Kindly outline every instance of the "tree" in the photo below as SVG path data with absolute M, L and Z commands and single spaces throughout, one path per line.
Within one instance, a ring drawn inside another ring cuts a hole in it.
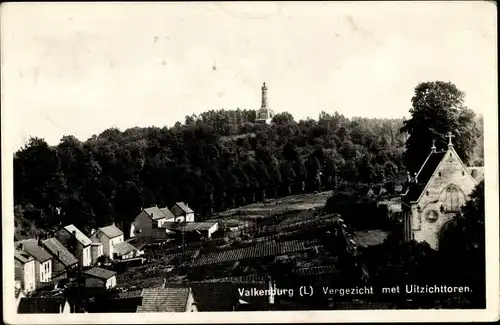
M 469 302 L 478 308 L 483 308 L 485 296 L 485 256 L 486 252 L 485 243 L 485 212 L 484 181 L 481 181 L 475 188 L 470 197 L 457 216 L 448 223 L 441 233 L 439 249 L 441 265 L 444 271 L 444 275 L 451 280 L 462 285 L 466 283 L 471 286 L 474 294 Z
M 294 124 L 295 122 L 293 117 L 290 113 L 286 112 L 282 112 L 284 113 L 279 113 L 275 115 L 272 119 L 272 122 L 279 125 L 287 125 Z
M 446 136 L 449 131 L 454 135 L 454 148 L 466 165 L 473 156 L 476 140 L 479 134 L 475 122 L 475 113 L 466 107 L 464 103 L 465 94 L 450 82 L 434 81 L 421 83 L 415 88 L 415 93 L 412 99 L 411 119 L 405 121 L 401 131 L 409 135 L 405 145 L 406 149 L 403 158 L 408 170 L 412 173 L 417 171 L 429 153 L 433 139 L 438 149 L 445 149 L 448 141 Z
M 222 110 L 211 110 L 196 116 L 188 116 L 187 125 L 180 123 L 171 128 L 136 127 L 121 131 L 113 127 L 82 142 L 71 135 L 63 137 L 57 146 L 49 146 L 43 139 L 31 139 L 30 143 L 14 154 L 14 178 L 15 204 L 18 208 L 16 226 L 16 237 L 32 234 L 32 227 L 47 228 L 67 223 L 74 223 L 85 228 L 108 224 L 115 219 L 126 224 L 131 222 L 141 208 L 153 205 L 170 206 L 179 201 L 188 202 L 202 219 L 227 208 L 294 193 L 311 192 L 345 182 L 369 181 L 360 178 L 382 179 L 384 175 L 399 173 L 403 143 L 395 134 L 395 130 L 402 126 L 402 119 L 348 119 L 337 113 L 331 115 L 324 113 L 319 122 L 308 118 L 297 123 L 289 113 L 278 115 L 276 125 L 256 127 L 253 123 L 255 116 L 255 110 L 226 111 Z M 224 133 L 234 136 L 221 138 Z M 361 157 L 370 157 L 364 163 Z

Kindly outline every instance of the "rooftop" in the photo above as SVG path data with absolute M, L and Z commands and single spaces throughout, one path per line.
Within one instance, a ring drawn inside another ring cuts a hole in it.
M 110 278 L 116 274 L 116 272 L 109 270 L 97 267 L 94 267 L 94 268 L 87 270 L 83 272 L 85 275 L 97 278 L 106 280 Z
M 267 282 L 263 281 L 261 282 L 248 283 L 230 282 L 201 282 L 182 284 L 167 284 L 171 287 L 190 287 L 192 291 L 195 302 L 196 302 L 197 310 L 201 312 L 210 311 L 232 311 L 237 302 L 240 298 L 249 304 L 254 305 L 268 305 L 268 296 L 246 297 L 242 297 L 240 294 L 238 289 L 249 289 L 254 288 L 259 289 L 267 289 Z
M 192 232 L 197 230 L 200 231 L 206 231 L 213 227 L 218 222 L 167 222 L 162 225 L 163 228 L 166 228 L 170 230 L 178 230 L 186 232 Z
M 175 205 L 179 207 L 184 213 L 194 213 L 194 212 L 186 203 L 182 202 L 177 202 Z
M 137 312 L 186 312 L 187 305 L 190 289 L 188 288 L 151 288 L 151 289 L 142 289 L 142 305 L 137 307 Z
M 164 207 L 166 208 L 161 208 L 160 211 L 162 211 L 167 219 L 170 219 L 175 218 L 175 217 L 172 212 L 167 208 L 169 207 Z
M 128 253 L 137 251 L 137 248 L 136 248 L 132 245 L 129 243 L 125 241 L 126 242 L 121 242 L 114 245 L 114 249 L 115 251 L 119 256 L 128 254 Z
M 23 251 L 16 249 L 15 252 L 15 259 L 16 259 L 23 264 L 28 262 L 34 259 L 32 257 L 27 253 L 24 251 Z
M 412 181 L 409 185 L 409 189 L 408 193 L 404 197 L 404 201 L 412 202 L 418 200 L 422 192 L 432 176 L 434 172 L 443 158 L 446 152 L 431 152 L 417 174 L 417 182 Z
M 99 228 L 100 231 L 104 233 L 107 237 L 111 239 L 119 236 L 123 235 L 123 233 L 117 226 L 113 224 L 108 226 Z
M 57 257 L 61 262 L 64 266 L 68 267 L 77 264 L 78 262 L 74 255 L 69 252 L 56 238 L 48 238 L 42 242 L 47 251 L 51 252 L 53 256 Z
M 17 248 L 24 251 L 25 252 L 30 255 L 39 262 L 42 263 L 51 260 L 52 256 L 44 249 L 38 245 L 38 241 L 35 239 L 28 239 L 16 243 Z M 22 244 L 22 250 L 20 245 L 20 244 Z
M 163 211 L 161 209 L 156 206 L 152 207 L 146 208 L 144 210 L 153 220 L 157 220 L 162 219 L 166 217 Z
M 304 268 L 300 268 L 293 270 L 293 273 L 299 276 L 314 276 L 328 274 L 333 274 L 338 272 L 337 268 L 333 265 L 327 265 L 325 266 L 310 267 Z
M 142 298 L 142 290 L 144 289 L 136 289 L 138 290 L 133 290 L 122 292 L 117 293 L 116 295 L 111 298 L 113 299 L 131 299 Z
M 91 245 L 92 241 L 81 231 L 72 224 L 71 225 L 65 226 L 64 229 L 66 229 L 69 233 L 73 234 L 74 233 L 76 237 L 77 240 L 84 246 L 86 246 Z

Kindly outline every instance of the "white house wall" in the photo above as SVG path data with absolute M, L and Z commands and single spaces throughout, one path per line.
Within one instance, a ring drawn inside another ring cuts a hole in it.
M 24 290 L 27 292 L 31 292 L 35 290 L 36 288 L 36 279 L 35 266 L 35 262 L 36 261 L 32 260 L 26 263 L 25 263 L 23 267 L 24 271 Z

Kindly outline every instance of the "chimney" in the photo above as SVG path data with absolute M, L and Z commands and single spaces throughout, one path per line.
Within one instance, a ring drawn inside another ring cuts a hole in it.
M 76 230 L 72 230 L 74 231 L 72 233 L 75 238 L 76 238 Z
M 411 182 L 411 176 L 409 171 L 407 171 L 407 181 L 410 182 Z
M 418 183 L 417 174 L 415 171 L 414 176 L 414 182 L 417 183 Z
M 24 250 L 24 244 L 22 243 L 19 244 L 19 249 L 22 250 Z
M 42 244 L 42 240 L 40 236 L 37 236 L 37 242 L 39 247 L 40 247 L 44 246 Z
M 166 278 L 163 278 L 163 282 L 162 287 L 164 290 L 166 287 L 167 282 Z

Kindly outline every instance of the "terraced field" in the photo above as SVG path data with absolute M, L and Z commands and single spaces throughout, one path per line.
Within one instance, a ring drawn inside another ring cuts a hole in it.
M 303 194 L 290 196 L 277 199 L 273 199 L 262 203 L 256 203 L 226 211 L 220 214 L 221 217 L 233 217 L 240 216 L 261 215 L 265 217 L 287 212 L 299 212 L 323 207 L 332 193 L 331 191 L 327 191 L 314 194 Z

